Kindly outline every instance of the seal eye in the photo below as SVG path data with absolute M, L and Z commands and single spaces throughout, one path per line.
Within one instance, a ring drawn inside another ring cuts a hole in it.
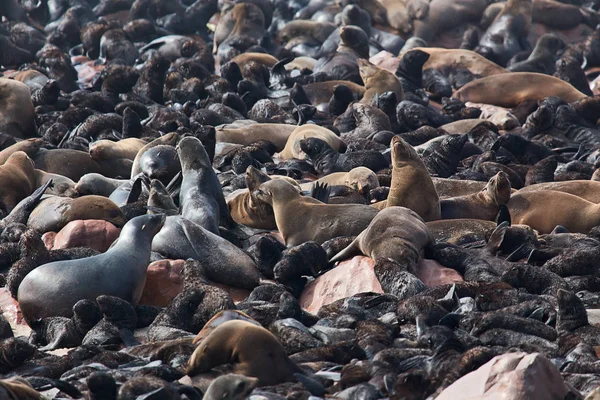
M 433 342 L 431 338 L 428 338 L 427 342 L 429 346 L 432 346 L 433 344 Z

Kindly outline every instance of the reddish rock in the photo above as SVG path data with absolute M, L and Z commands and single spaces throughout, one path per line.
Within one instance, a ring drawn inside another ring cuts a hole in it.
M 172 299 L 178 295 L 183 288 L 182 272 L 185 260 L 159 260 L 150 264 L 147 270 L 145 287 L 141 298 L 139 304 L 156 306 L 161 307 L 165 307 L 169 305 Z
M 443 266 L 433 260 L 426 259 L 422 259 L 417 268 L 416 275 L 424 284 L 431 287 L 447 284 L 452 284 L 456 282 L 463 282 L 463 279 L 457 271 Z
M 323 305 L 329 304 L 337 300 L 351 296 L 358 293 L 369 292 L 383 293 L 382 288 L 374 272 L 374 263 L 372 259 L 364 256 L 357 256 L 349 260 L 340 262 L 338 266 L 317 278 L 306 286 L 300 298 L 300 304 L 303 308 L 312 313 L 316 313 Z
M 16 301 L 12 297 L 6 287 L 2 287 L 0 290 L 0 309 L 3 315 L 10 324 L 15 336 L 29 336 L 31 329 L 24 320 L 21 312 Z
M 541 354 L 537 353 L 529 354 L 520 352 L 505 354 L 494 358 L 476 370 L 464 376 L 445 389 L 436 399 L 441 400 L 471 399 L 484 400 L 561 400 L 569 397 L 566 395 L 570 392 L 556 366 Z M 573 393 L 573 398 L 581 398 L 578 393 Z
M 70 222 L 55 235 L 53 246 L 54 249 L 61 249 L 77 247 L 88 247 L 104 253 L 118 237 L 121 230 L 109 222 L 102 220 L 77 220 Z
M 139 303 L 145 305 L 149 305 L 161 307 L 165 307 L 169 305 L 173 298 L 177 296 L 183 289 L 183 267 L 186 260 L 159 260 L 150 264 L 147 271 L 146 282 L 141 299 Z M 227 292 L 232 298 L 234 302 L 239 302 L 245 300 L 251 292 L 248 290 L 235 288 L 222 284 L 208 281 L 209 285 L 217 287 Z
M 52 250 L 54 247 L 54 243 L 57 233 L 55 232 L 49 231 L 51 232 L 47 232 L 42 235 L 42 240 L 44 244 L 48 250 Z

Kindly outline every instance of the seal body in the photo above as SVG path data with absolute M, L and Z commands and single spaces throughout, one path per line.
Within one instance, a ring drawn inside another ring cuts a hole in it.
M 399 206 L 406 207 L 414 211 L 422 218 L 426 221 L 430 221 L 440 219 L 440 201 L 434 185 L 428 171 L 420 158 L 412 146 L 407 143 L 399 136 L 395 136 L 392 140 L 391 146 L 392 162 L 392 180 L 389 194 L 387 200 L 381 204 L 377 203 L 376 208 L 381 209 L 391 206 Z
M 272 333 L 264 328 L 243 320 L 233 320 L 221 324 L 200 343 L 190 358 L 187 369 L 188 375 L 193 376 L 199 373 L 208 372 L 214 367 L 226 364 L 233 364 L 236 373 L 247 376 L 257 378 L 259 386 L 272 385 L 294 380 L 293 373 L 302 373 L 295 363 L 288 358 L 283 347 Z
M 165 219 L 163 215 L 145 215 L 132 219 L 124 226 L 118 239 L 113 246 L 105 253 L 83 259 L 59 261 L 43 265 L 30 272 L 21 283 L 18 290 L 17 299 L 26 321 L 31 321 L 47 317 L 60 316 L 69 317 L 73 315 L 72 307 L 80 300 L 85 299 L 94 300 L 101 295 L 117 296 L 136 305 L 139 300 L 145 284 L 147 268 L 149 264 L 152 239 L 162 227 Z
M 36 175 L 34 166 L 32 160 L 27 156 L 25 152 L 19 151 L 9 156 L 6 162 L 0 168 L 0 206 L 5 212 L 9 212 L 23 199 L 30 195 L 36 188 Z
M 292 247 L 308 241 L 314 241 L 321 244 L 330 239 L 340 236 L 357 235 L 370 223 L 377 213 L 376 209 L 370 206 L 357 204 L 326 204 L 312 198 L 302 196 L 293 185 L 286 181 L 278 179 L 262 183 L 257 191 L 258 198 L 272 205 L 277 226 L 287 246 Z
M 0 131 L 9 133 L 19 137 L 30 137 L 35 135 L 37 131 L 35 124 L 35 118 L 34 107 L 31 98 L 31 94 L 28 87 L 24 83 L 4 78 L 0 78 Z
M 524 193 L 528 192 L 549 190 L 568 193 L 579 197 L 596 204 L 600 203 L 600 182 L 588 180 L 571 180 L 573 181 L 552 182 L 548 182 L 531 185 L 524 187 L 515 193 Z
M 410 272 L 414 272 L 422 256 L 423 249 L 427 246 L 434 244 L 434 239 L 423 219 L 410 209 L 403 207 L 388 207 L 380 212 L 363 232 L 361 232 L 353 242 L 329 261 L 333 262 L 340 261 L 360 253 L 372 258 L 375 262 L 390 259 L 402 265 Z

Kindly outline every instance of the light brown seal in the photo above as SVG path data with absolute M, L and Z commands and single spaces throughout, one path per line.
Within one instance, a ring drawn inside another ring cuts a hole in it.
M 571 180 L 573 181 L 555 182 L 548 182 L 530 185 L 519 190 L 515 193 L 523 193 L 535 191 L 549 190 L 569 193 L 596 204 L 600 203 L 600 182 L 588 180 Z
M 186 372 L 190 376 L 208 372 L 215 367 L 227 364 L 233 364 L 234 372 L 246 376 L 257 378 L 260 386 L 273 385 L 288 381 L 293 381 L 295 373 L 303 373 L 295 363 L 288 358 L 282 345 L 273 334 L 264 328 L 243 320 L 231 320 L 220 325 L 206 337 L 194 351 L 190 358 Z
M 30 91 L 26 84 L 13 80 L 4 78 L 0 78 L 0 131 L 7 133 L 13 136 L 22 138 L 35 136 L 37 132 L 35 121 L 35 114 Z
M 571 233 L 587 233 L 594 227 L 600 224 L 600 205 L 588 201 L 572 194 L 550 190 L 515 193 L 507 203 L 513 223 L 528 225 L 542 234 L 550 234 L 557 225 L 563 226 Z
M 339 85 L 347 86 L 352 92 L 355 100 L 359 100 L 363 98 L 366 88 L 351 81 L 339 80 L 335 80 L 333 81 L 317 82 L 304 85 L 302 87 L 312 105 L 321 108 L 327 106 L 334 92 L 335 87 Z
M 376 216 L 365 230 L 359 234 L 351 244 L 332 258 L 331 262 L 341 261 L 355 255 L 362 254 L 372 258 L 375 262 L 387 260 L 392 260 L 404 266 L 407 271 L 414 273 L 423 255 L 424 248 L 435 243 L 433 236 L 424 221 L 413 211 L 404 207 L 388 207 Z
M 466 84 L 452 96 L 464 102 L 469 102 L 490 104 L 502 107 L 512 108 L 525 101 L 530 100 L 538 101 L 550 96 L 558 97 L 569 103 L 588 97 L 568 83 L 558 78 L 540 73 L 516 72 L 500 74 L 475 80 Z
M 449 179 L 447 178 L 431 177 L 436 190 L 440 198 L 444 198 L 461 196 L 476 193 L 484 189 L 487 183 L 482 181 Z
M 391 91 L 395 93 L 397 104 L 405 99 L 402 85 L 396 76 L 392 73 L 371 63 L 364 59 L 358 59 L 357 62 L 359 68 L 359 72 L 365 86 L 365 92 L 360 102 L 364 104 L 373 105 L 374 100 L 383 93 Z
M 302 196 L 293 185 L 286 181 L 279 179 L 262 183 L 257 190 L 256 196 L 261 200 L 270 204 L 273 208 L 276 223 L 286 245 L 292 247 L 308 241 L 314 241 L 321 244 L 330 239 L 340 236 L 348 236 L 357 235 L 368 225 L 378 212 L 375 208 L 366 205 L 354 204 L 326 204 L 309 197 Z
M 427 222 L 426 224 L 435 239 L 436 242 L 446 242 L 457 245 L 460 245 L 465 238 L 468 238 L 470 242 L 479 241 L 484 241 L 487 234 L 495 229 L 497 225 L 495 222 L 478 219 L 452 219 L 450 220 L 442 220 Z
M 420 158 L 412 146 L 410 145 L 399 136 L 393 136 L 391 144 L 392 174 L 391 185 L 387 200 L 375 204 L 374 208 L 381 209 L 392 206 L 400 206 L 408 208 L 414 211 L 422 218 L 427 221 L 440 219 L 440 203 L 438 195 L 428 171 Z
M 279 60 L 273 56 L 266 53 L 247 52 L 238 55 L 232 58 L 230 62 L 235 62 L 241 68 L 239 69 L 243 71 L 245 65 L 250 62 L 255 62 L 266 66 L 271 69 Z
M 380 186 L 377 175 L 371 170 L 365 167 L 357 167 L 347 172 L 334 172 L 323 177 L 314 182 L 303 183 L 299 186 L 304 190 L 309 191 L 314 183 L 326 184 L 330 186 L 347 186 L 357 191 L 362 194 L 368 193 L 372 190 Z
M 34 209 L 29 217 L 27 226 L 41 233 L 52 231 L 57 232 L 70 222 L 76 220 L 98 219 L 107 221 L 118 227 L 122 227 L 127 222 L 119 207 L 109 199 L 102 196 L 90 195 L 77 198 L 70 198 L 54 196 L 45 199 Z
M 260 140 L 267 140 L 274 144 L 279 152 L 285 147 L 289 137 L 298 126 L 284 124 L 254 123 L 246 125 L 230 124 L 215 127 L 216 133 L 216 137 L 217 143 L 223 142 L 244 145 L 249 145 Z
M 431 55 L 423 66 L 423 70 L 429 69 L 448 70 L 466 69 L 475 75 L 488 76 L 505 73 L 507 70 L 482 56 L 474 51 L 461 49 L 454 49 L 418 47 L 410 50 L 419 50 Z
M 23 140 L 16 143 L 0 151 L 0 165 L 4 164 L 7 160 L 10 155 L 18 151 L 22 151 L 26 153 L 29 157 L 33 157 L 38 152 L 41 147 L 43 143 L 42 139 L 36 138 L 31 139 Z
M 136 138 L 126 138 L 118 141 L 102 140 L 97 141 L 91 144 L 89 150 L 90 156 L 95 160 L 104 160 L 114 158 L 126 158 L 133 161 L 138 153 L 147 143 L 146 141 Z
M 285 160 L 293 158 L 302 159 L 306 159 L 307 155 L 300 149 L 300 141 L 307 138 L 314 137 L 324 141 L 336 151 L 340 151 L 345 150 L 346 146 L 345 144 L 335 133 L 328 129 L 314 124 L 307 124 L 298 127 L 292 131 L 287 140 L 285 147 L 280 153 L 280 158 Z
M 35 169 L 32 160 L 23 151 L 19 151 L 12 154 L 4 164 L 0 166 L 0 208 L 4 211 L 8 213 L 22 200 L 31 194 L 37 188 L 36 183 L 36 178 Z
M 37 169 L 43 170 L 49 173 L 53 173 L 68 177 L 73 181 L 77 181 L 84 175 L 88 173 L 99 173 L 109 178 L 124 177 L 129 177 L 132 166 L 132 161 L 124 158 L 118 158 L 99 161 L 93 160 L 88 152 L 70 149 L 60 149 L 44 150 L 42 149 L 32 158 Z
M 500 206 L 507 203 L 511 196 L 511 186 L 507 176 L 504 172 L 500 171 L 488 181 L 487 185 L 482 190 L 477 193 L 448 198 L 440 201 L 441 209 L 441 219 L 480 219 L 493 221 L 497 216 Z

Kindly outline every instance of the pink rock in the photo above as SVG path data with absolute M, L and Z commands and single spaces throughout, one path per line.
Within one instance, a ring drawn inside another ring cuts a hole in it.
M 520 352 L 518 353 L 508 353 L 494 358 L 476 370 L 464 376 L 445 389 L 436 399 L 441 400 L 471 399 L 484 400 L 564 400 L 570 391 L 557 368 L 549 360 L 539 353 L 528 354 Z M 578 393 L 573 393 L 575 398 L 581 398 Z
M 149 305 L 161 307 L 166 307 L 183 289 L 183 267 L 186 260 L 160 260 L 154 262 L 149 265 L 146 276 L 146 282 L 142 296 L 139 303 L 145 305 Z M 209 285 L 217 287 L 227 292 L 236 303 L 245 300 L 251 292 L 248 290 L 235 288 L 219 283 L 208 281 Z
M 370 292 L 383 293 L 383 290 L 374 272 L 374 263 L 372 259 L 364 256 L 357 256 L 349 260 L 341 262 L 332 270 L 320 276 L 306 286 L 300 298 L 300 303 L 301 307 L 312 313 L 316 313 L 321 307 L 343 298 L 349 297 L 358 293 Z
M 159 260 L 150 264 L 147 270 L 146 279 L 146 283 L 139 304 L 156 306 L 161 307 L 165 307 L 169 305 L 172 300 L 182 291 L 183 287 L 182 273 L 185 260 Z
M 385 51 L 381 51 L 368 59 L 373 64 L 390 72 L 395 73 L 400 62 L 400 59 L 389 52 Z
M 55 232 L 50 231 L 45 233 L 42 236 L 42 240 L 44 244 L 48 250 L 52 250 L 54 247 L 54 243 L 57 233 Z
M 10 324 L 15 336 L 29 336 L 31 329 L 24 320 L 16 300 L 12 298 L 9 291 L 5 286 L 0 289 L 0 309 L 3 315 Z
M 56 234 L 53 249 L 61 249 L 77 247 L 88 247 L 104 253 L 118 237 L 121 230 L 109 222 L 102 220 L 76 220 L 70 222 Z
M 463 282 L 463 279 L 457 271 L 445 267 L 433 260 L 426 259 L 422 259 L 417 268 L 416 275 L 424 284 L 431 287 L 458 282 Z

